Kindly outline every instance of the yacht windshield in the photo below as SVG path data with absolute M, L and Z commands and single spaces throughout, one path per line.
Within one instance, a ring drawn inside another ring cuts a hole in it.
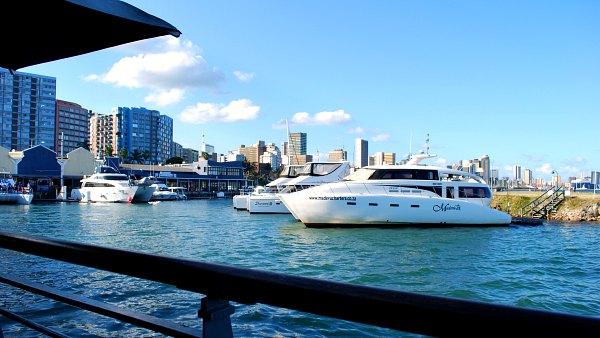
M 373 174 L 376 171 L 373 169 L 368 169 L 362 168 L 352 173 L 342 180 L 349 181 L 368 180 Z
M 334 171 L 341 166 L 341 163 L 307 163 L 302 170 L 300 175 L 305 176 L 324 176 Z

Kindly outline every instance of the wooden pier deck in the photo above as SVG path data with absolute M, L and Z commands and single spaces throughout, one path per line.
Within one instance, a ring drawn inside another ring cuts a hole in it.
M 522 225 L 529 225 L 534 226 L 539 225 L 543 225 L 543 219 L 532 218 L 522 217 L 512 217 L 512 219 L 511 224 Z

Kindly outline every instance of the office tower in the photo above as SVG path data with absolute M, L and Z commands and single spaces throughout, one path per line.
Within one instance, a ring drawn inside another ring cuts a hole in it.
M 524 171 L 524 175 L 523 180 L 525 184 L 530 185 L 533 183 L 533 179 L 532 170 L 528 169 L 525 169 Z
M 292 164 L 304 164 L 307 162 L 312 161 L 312 156 L 307 155 L 307 133 L 296 132 L 294 133 L 289 133 L 289 141 L 288 145 L 289 163 Z
M 492 181 L 491 176 L 491 163 L 490 159 L 488 155 L 483 155 L 480 161 L 480 166 L 482 174 L 483 179 L 491 186 Z
M 513 177 L 516 182 L 522 181 L 522 170 L 520 165 L 515 165 L 513 169 Z
M 368 148 L 368 141 L 359 138 L 355 138 L 355 144 L 354 165 L 355 169 L 361 168 L 364 166 L 368 165 L 369 161 Z
M 42 145 L 55 151 L 56 115 L 56 78 L 47 76 L 18 72 L 11 74 L 8 70 L 0 69 L 0 146 L 8 149 L 20 151 L 36 145 Z M 8 49 L 2 52 L 10 52 Z

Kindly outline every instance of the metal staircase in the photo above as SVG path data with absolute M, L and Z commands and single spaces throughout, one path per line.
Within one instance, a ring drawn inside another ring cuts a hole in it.
M 548 219 L 548 215 L 552 216 L 556 214 L 558 206 L 565 200 L 565 194 L 564 187 L 552 187 L 530 202 L 521 209 L 521 215 L 537 219 Z

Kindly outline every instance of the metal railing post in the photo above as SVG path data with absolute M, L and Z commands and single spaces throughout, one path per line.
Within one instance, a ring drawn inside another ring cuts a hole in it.
M 201 319 L 202 317 L 203 333 L 203 338 L 233 338 L 230 315 L 235 312 L 235 307 L 229 304 L 229 301 L 207 297 L 201 298 L 201 307 L 198 314 Z

